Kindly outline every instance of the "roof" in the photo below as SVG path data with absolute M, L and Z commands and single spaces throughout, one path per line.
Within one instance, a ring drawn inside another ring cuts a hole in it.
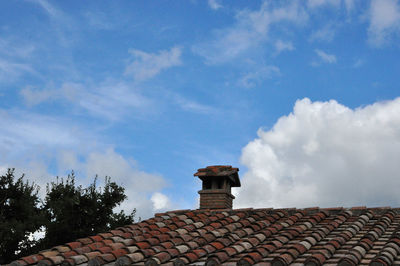
M 239 168 L 233 168 L 232 166 L 228 165 L 216 165 L 212 166 L 208 166 L 205 168 L 200 168 L 194 175 L 194 176 L 198 176 L 203 182 L 205 178 L 212 177 L 228 177 L 231 182 L 233 188 L 234 187 L 239 187 L 241 186 L 239 176 L 238 174 Z
M 169 265 L 318 265 L 370 265 L 400 265 L 400 209 L 390 208 L 371 208 L 360 207 L 347 209 L 343 208 L 273 209 L 200 210 L 185 210 L 156 214 L 153 218 L 93 236 L 55 247 L 37 254 L 19 259 L 14 265 L 32 265 L 38 263 L 44 265 Z

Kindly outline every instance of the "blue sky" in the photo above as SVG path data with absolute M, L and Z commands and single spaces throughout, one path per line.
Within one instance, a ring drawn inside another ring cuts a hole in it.
M 196 208 L 200 183 L 192 176 L 196 170 L 207 165 L 228 164 L 239 167 L 246 187 L 237 192 L 239 206 L 346 205 L 387 205 L 400 203 L 393 193 L 372 185 L 377 176 L 388 176 L 383 184 L 397 184 L 393 175 L 400 167 L 387 161 L 399 154 L 396 150 L 400 137 L 397 115 L 399 110 L 400 35 L 400 2 L 395 0 L 222 1 L 213 0 L 171 1 L 55 1 L 33 0 L 29 1 L 4 1 L 0 3 L 0 162 L 0 170 L 15 167 L 42 186 L 56 175 L 64 176 L 73 169 L 85 185 L 96 174 L 110 176 L 126 187 L 129 200 L 122 207 L 126 209 L 137 207 L 139 214 L 145 217 L 156 211 L 180 208 Z M 336 188 L 331 183 L 331 172 L 314 158 L 341 158 L 334 169 L 342 169 Z M 352 191 L 345 191 L 341 201 L 334 198 L 335 191 L 342 190 L 350 178 L 357 185 L 366 185 L 356 197 Z M 369 159 L 372 169 L 382 169 L 372 175 L 358 171 Z M 379 152 L 389 156 L 374 160 L 366 155 Z M 334 147 L 326 146 L 337 136 L 343 141 Z M 281 198 L 279 194 L 316 196 L 309 198 L 301 196 Z M 273 188 L 280 193 L 275 195 L 264 192 Z M 324 198 L 317 191 L 323 191 L 333 196 Z M 302 169 L 294 165 L 302 161 Z M 370 194 L 383 195 L 378 198 Z

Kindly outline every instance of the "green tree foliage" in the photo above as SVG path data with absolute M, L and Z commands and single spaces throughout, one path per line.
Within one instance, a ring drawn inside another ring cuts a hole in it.
M 106 177 L 105 184 L 103 189 L 98 189 L 96 185 L 97 177 L 86 189 L 81 186 L 76 186 L 74 172 L 65 179 L 58 179 L 47 186 L 47 196 L 46 194 L 44 209 L 46 213 L 46 236 L 44 240 L 46 246 L 51 246 L 61 244 L 79 238 L 84 237 L 109 230 L 116 227 L 128 224 L 133 223 L 135 211 L 127 216 L 123 211 L 114 214 L 113 209 L 125 200 L 124 188 L 111 181 L 110 178 Z
M 134 222 L 135 209 L 129 216 L 122 211 L 114 213 L 113 209 L 119 205 L 127 198 L 124 192 L 124 188 L 111 181 L 109 177 L 105 178 L 104 188 L 98 188 L 96 184 L 97 178 L 86 188 L 75 185 L 75 176 L 73 172 L 65 179 L 59 178 L 54 182 L 48 183 L 44 202 L 40 202 L 38 195 L 39 187 L 24 180 L 24 175 L 15 181 L 14 170 L 9 169 L 6 175 L 0 176 L 0 264 L 4 264 L 24 255 L 36 253 L 40 250 L 75 240 L 75 239 L 92 235 Z M 32 234 L 40 228 L 45 228 L 45 237 L 38 241 L 31 238 Z
M 4 264 L 32 251 L 37 242 L 29 238 L 30 234 L 36 231 L 42 226 L 44 222 L 41 209 L 39 205 L 40 200 L 38 196 L 39 187 L 34 184 L 29 184 L 28 181 L 24 181 L 24 175 L 15 180 L 14 173 L 14 169 L 9 169 L 5 175 L 0 176 L 0 264 Z

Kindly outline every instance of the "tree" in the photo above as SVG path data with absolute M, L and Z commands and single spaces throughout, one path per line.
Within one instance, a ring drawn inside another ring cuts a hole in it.
M 94 180 L 86 189 L 75 185 L 75 176 L 73 172 L 65 179 L 58 179 L 47 186 L 47 194 L 45 200 L 44 209 L 46 213 L 46 220 L 45 224 L 46 230 L 46 235 L 43 241 L 47 247 L 57 245 L 74 240 L 78 238 L 89 236 L 100 232 L 104 232 L 113 228 L 133 223 L 134 219 L 135 209 L 131 214 L 127 215 L 122 211 L 114 214 L 113 209 L 121 203 L 127 198 L 124 192 L 124 188 L 111 181 L 109 177 L 105 177 L 105 182 L 104 189 L 98 189 L 96 185 L 97 177 Z
M 103 189 L 96 187 L 97 176 L 87 188 L 75 185 L 75 176 L 73 172 L 65 179 L 57 177 L 56 181 L 47 184 L 46 195 L 43 203 L 38 196 L 39 187 L 24 180 L 24 175 L 14 181 L 14 169 L 9 169 L 6 175 L 0 176 L 0 266 L 22 256 L 36 253 L 41 250 L 75 240 L 75 239 L 92 235 L 134 222 L 135 209 L 129 216 L 122 211 L 114 213 L 113 209 L 120 204 L 127 198 L 124 192 L 124 188 L 111 181 L 110 177 L 106 177 Z M 45 237 L 39 240 L 32 239 L 31 235 L 41 228 L 45 228 Z
M 33 183 L 29 185 L 28 181 L 24 181 L 23 175 L 15 181 L 14 169 L 9 169 L 5 175 L 0 176 L 0 264 L 4 264 L 21 256 L 32 251 L 37 242 L 29 237 L 34 232 L 38 230 L 44 222 L 41 208 L 39 206 L 40 200 L 38 196 L 39 187 Z

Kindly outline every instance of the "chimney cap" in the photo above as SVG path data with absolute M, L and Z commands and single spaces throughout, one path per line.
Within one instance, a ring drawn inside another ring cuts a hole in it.
M 215 165 L 213 166 L 208 166 L 205 168 L 200 168 L 194 175 L 194 176 L 198 176 L 200 179 L 204 181 L 207 177 L 228 177 L 231 181 L 232 185 L 230 186 L 235 187 L 239 187 L 241 186 L 240 181 L 238 174 L 239 168 L 233 168 L 232 166 L 228 165 Z

